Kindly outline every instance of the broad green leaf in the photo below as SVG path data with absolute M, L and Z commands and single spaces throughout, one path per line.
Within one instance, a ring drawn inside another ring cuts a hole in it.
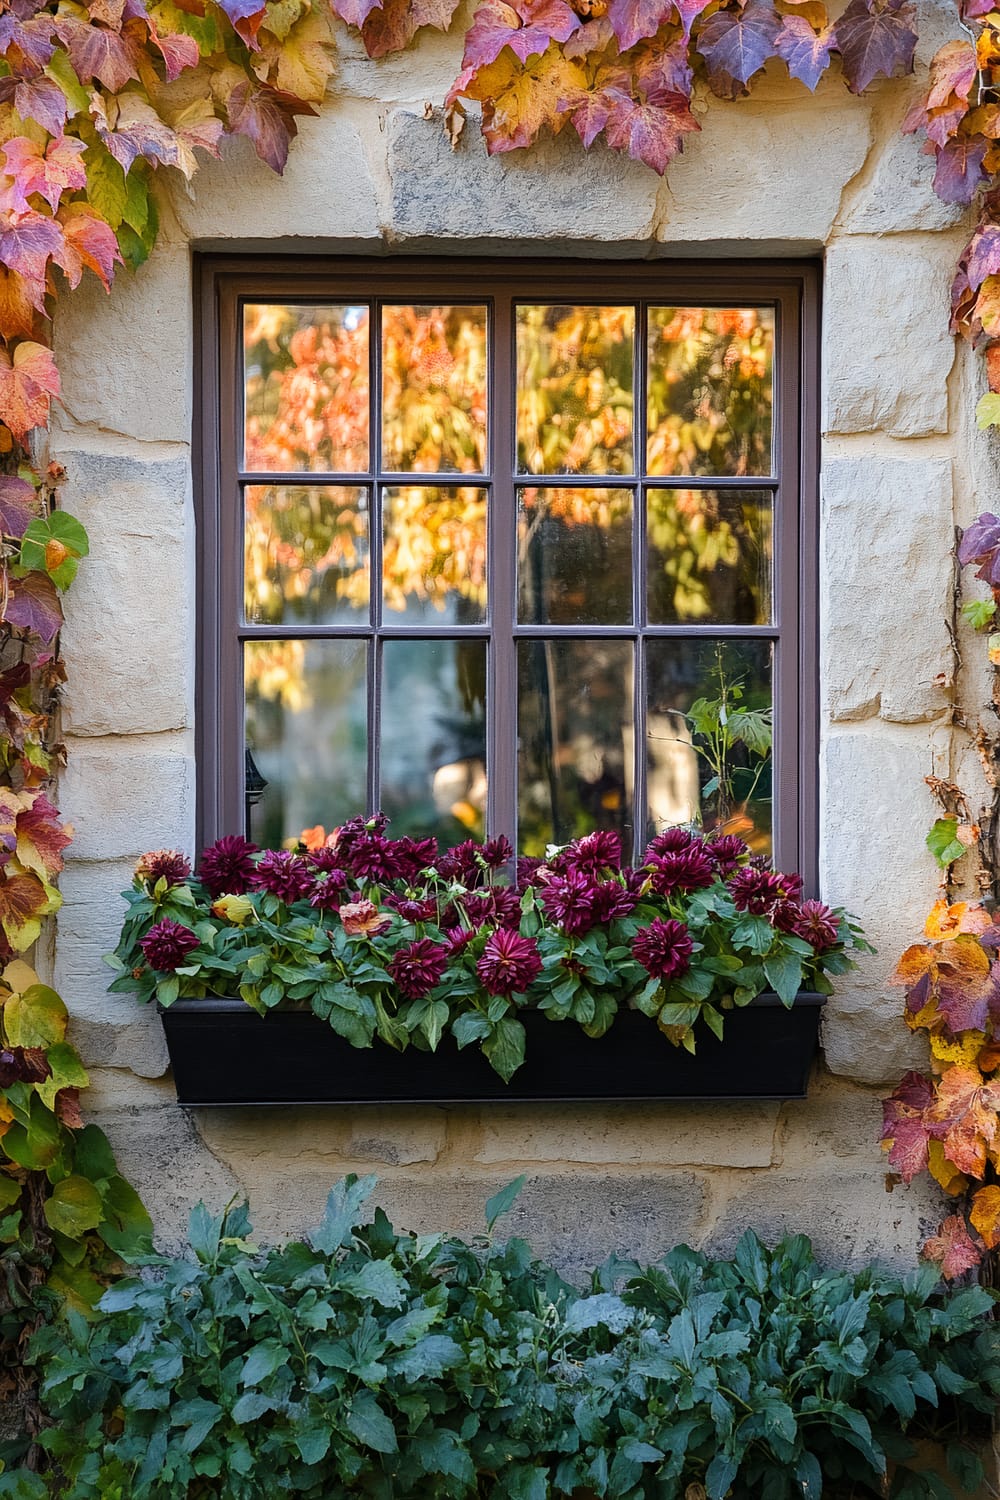
M 84 1177 L 70 1175 L 56 1184 L 44 1205 L 45 1218 L 52 1228 L 74 1239 L 98 1226 L 103 1218 L 103 1207 L 100 1193 L 94 1184 Z
M 332 1255 L 350 1241 L 352 1229 L 359 1223 L 359 1210 L 375 1189 L 377 1179 L 372 1174 L 359 1179 L 350 1174 L 333 1188 L 328 1197 L 324 1218 L 321 1224 L 309 1232 L 308 1239 L 315 1249 L 326 1255 Z
M 940 868 L 946 868 L 962 856 L 966 851 L 966 847 L 957 837 L 958 819 L 954 817 L 937 818 L 926 838 L 926 844 Z
M 46 1048 L 64 1040 L 68 1017 L 66 1005 L 55 991 L 44 985 L 31 985 L 22 995 L 13 994 L 3 1007 L 3 1022 L 9 1042 L 14 1046 Z
M 993 599 L 974 599 L 966 602 L 962 607 L 962 615 L 974 630 L 984 630 L 992 624 L 996 615 L 996 605 Z
M 526 1180 L 526 1174 L 521 1174 L 510 1182 L 489 1199 L 485 1206 L 485 1216 L 488 1229 L 492 1232 L 498 1220 L 509 1212 L 523 1187 Z
M 353 1399 L 344 1417 L 344 1425 L 363 1445 L 379 1453 L 387 1454 L 397 1452 L 396 1434 L 392 1423 L 369 1392 L 363 1391 Z
M 793 1001 L 801 988 L 803 980 L 802 961 L 796 954 L 785 952 L 778 952 L 765 957 L 763 965 L 767 981 L 784 1004 L 788 1005 Z

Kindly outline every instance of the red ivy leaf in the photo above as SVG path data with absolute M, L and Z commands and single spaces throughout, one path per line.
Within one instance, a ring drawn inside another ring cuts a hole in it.
M 836 43 L 841 55 L 844 75 L 850 90 L 860 94 L 877 76 L 890 77 L 899 69 L 905 72 L 912 71 L 914 50 L 917 38 L 909 23 L 914 12 L 910 0 L 852 0 L 835 25 Z
M 86 188 L 86 172 L 81 158 L 86 146 L 82 140 L 61 136 L 49 142 L 45 149 L 26 137 L 14 137 L 3 146 L 7 172 L 14 178 L 19 200 L 14 206 L 21 212 L 29 210 L 28 196 L 35 193 L 45 198 L 53 212 L 57 210 L 63 191 Z
M 980 565 L 976 576 L 992 586 L 1000 586 L 1000 516 L 987 512 L 979 516 L 963 533 L 957 551 L 959 562 L 964 566 L 975 563 Z
M 948 140 L 942 147 L 936 149 L 937 165 L 933 184 L 936 195 L 945 203 L 970 204 L 978 187 L 986 175 L 983 170 L 983 159 L 990 143 L 982 136 L 965 137 L 960 136 Z
M 944 1279 L 950 1280 L 977 1266 L 982 1258 L 982 1251 L 969 1236 L 964 1219 L 958 1215 L 950 1215 L 942 1224 L 938 1235 L 927 1240 L 921 1250 L 924 1258 L 939 1265 Z
M 257 34 L 266 17 L 266 7 L 262 0 L 215 0 L 226 15 L 236 32 L 251 50 L 257 50 Z
M 54 135 L 60 135 L 67 118 L 68 106 L 65 94 L 54 80 L 43 75 L 36 78 L 22 79 L 11 77 L 0 78 L 0 104 L 12 101 L 17 112 L 23 120 L 32 120 Z
M 629 49 L 641 39 L 653 37 L 670 18 L 675 9 L 674 0 L 611 0 L 608 12 L 608 17 L 622 52 Z M 690 22 L 685 29 L 690 31 Z
M 73 288 L 78 285 L 85 266 L 94 271 L 108 290 L 113 277 L 115 265 L 123 263 L 116 236 L 108 224 L 87 203 L 77 202 L 67 205 L 59 211 L 59 219 L 64 231 L 65 243 L 58 261 Z
M 54 1112 L 61 1124 L 70 1129 L 81 1129 L 85 1126 L 79 1105 L 80 1092 L 77 1087 L 64 1087 L 57 1091 L 54 1101 Z
M 997 1111 L 1000 1106 L 1000 1084 L 987 1081 L 977 1068 L 958 1065 L 947 1069 L 939 1081 L 935 1101 L 926 1114 L 931 1134 L 942 1142 L 948 1159 L 962 1172 L 973 1178 L 981 1177 L 985 1166 L 987 1148 L 993 1145 L 998 1127 Z
M 42 883 L 33 873 L 11 875 L 0 880 L 0 925 L 12 946 L 19 951 L 30 944 L 37 935 L 37 930 L 28 933 L 28 943 L 23 940 L 22 933 L 39 916 L 49 909 L 50 899 Z
M 418 31 L 426 25 L 445 32 L 450 25 L 460 0 L 385 0 L 380 8 L 372 10 L 362 26 L 362 37 L 369 56 L 380 57 L 402 50 L 411 42 Z
M 348 24 L 360 29 L 370 14 L 381 6 L 382 0 L 330 0 L 332 11 Z
M 198 44 L 194 38 L 181 33 L 161 33 L 150 23 L 150 38 L 163 57 L 167 81 L 174 81 L 185 69 L 197 66 L 200 60 L 200 52 Z
M 254 85 L 248 80 L 236 85 L 227 102 L 227 116 L 231 130 L 249 137 L 259 157 L 280 174 L 286 163 L 290 142 L 297 133 L 296 114 L 315 114 L 314 110 L 297 100 L 261 85 Z
M 47 645 L 54 639 L 63 622 L 62 609 L 55 586 L 47 575 L 38 571 L 31 571 L 21 578 L 10 580 L 5 618 L 8 623 L 33 632 Z
M 23 213 L 7 216 L 7 223 L 0 228 L 0 261 L 23 277 L 34 304 L 40 311 L 44 311 L 45 282 L 49 259 L 62 249 L 63 237 L 61 228 L 53 219 L 32 210 Z
M 612 147 L 626 151 L 635 159 L 642 161 L 662 175 L 669 164 L 682 150 L 684 135 L 701 128 L 690 112 L 690 100 L 682 94 L 663 93 L 639 104 L 627 95 L 609 90 L 615 96 L 606 126 L 606 137 Z
M 734 98 L 746 92 L 747 83 L 774 53 L 776 39 L 781 27 L 781 21 L 772 5 L 764 0 L 750 0 L 744 9 L 736 13 L 726 10 L 716 11 L 700 29 L 697 46 L 707 66 L 709 83 L 715 93 L 723 98 Z
M 60 813 L 43 792 L 38 792 L 31 805 L 18 813 L 16 821 L 17 856 L 22 865 L 38 874 L 43 879 L 56 876 L 64 867 L 62 852 L 72 841 L 72 829 L 62 823 Z
M 523 64 L 532 56 L 545 53 L 551 41 L 565 42 L 580 25 L 580 19 L 564 0 L 520 0 L 514 5 L 505 4 L 502 0 L 489 0 L 475 12 L 466 42 L 462 68 L 474 71 L 496 60 L 505 46 L 509 46 Z
M 23 440 L 32 429 L 47 422 L 50 398 L 59 394 L 59 376 L 50 350 L 35 342 L 25 341 L 16 346 L 12 359 L 6 350 L 0 348 L 0 411 L 6 424 L 18 440 Z
M 889 1162 L 908 1184 L 914 1177 L 927 1168 L 930 1136 L 924 1120 L 925 1113 L 934 1100 L 934 1089 L 930 1080 L 915 1072 L 908 1072 L 892 1095 L 883 1102 L 883 1128 L 882 1143 L 889 1151 Z
M 986 277 L 1000 272 L 1000 224 L 986 223 L 978 226 L 973 235 L 963 259 L 966 263 L 967 283 L 976 292 Z
M 30 521 L 39 514 L 39 502 L 37 492 L 31 483 L 16 476 L 0 475 L 0 533 L 9 538 L 20 539 Z
M 135 44 L 117 31 L 91 24 L 71 16 L 59 17 L 55 29 L 68 50 L 75 71 L 82 83 L 91 83 L 95 78 L 113 93 L 117 93 L 131 80 L 139 77 L 138 50 Z
M 790 75 L 805 84 L 813 92 L 828 65 L 835 38 L 833 27 L 825 27 L 818 33 L 804 16 L 793 14 L 784 17 L 782 27 L 775 40 L 775 51 L 786 63 Z

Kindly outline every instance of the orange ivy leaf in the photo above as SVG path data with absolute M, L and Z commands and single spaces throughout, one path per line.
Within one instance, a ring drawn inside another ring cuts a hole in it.
M 19 812 L 16 819 L 16 852 L 19 862 L 27 869 L 35 872 L 44 880 L 51 879 L 65 867 L 62 852 L 72 840 L 73 829 L 62 823 L 59 812 L 42 791 L 32 796 L 30 804 Z
M 952 1215 L 944 1221 L 937 1236 L 928 1239 L 922 1248 L 924 1258 L 939 1265 L 944 1279 L 950 1280 L 977 1266 L 982 1258 L 982 1251 L 969 1236 L 965 1222 L 959 1215 Z
M 997 1112 L 1000 1107 L 1000 1083 L 987 1082 L 977 1068 L 959 1065 L 946 1070 L 938 1084 L 936 1097 L 926 1114 L 929 1132 L 942 1141 L 947 1158 L 961 1171 L 972 1178 L 981 1178 L 985 1168 L 987 1147 L 992 1146 L 1000 1123 Z
M 972 1225 L 980 1235 L 987 1249 L 991 1250 L 1000 1246 L 1000 1186 L 991 1184 L 978 1190 L 973 1197 L 970 1212 L 970 1218 Z
M 929 1143 L 927 1167 L 930 1173 L 946 1193 L 954 1197 L 963 1193 L 968 1186 L 969 1180 L 967 1176 L 956 1169 L 953 1163 L 948 1160 L 941 1142 L 932 1139 Z
M 477 71 L 463 90 L 467 96 L 483 102 L 483 132 L 489 153 L 494 154 L 529 145 L 546 125 L 558 134 L 568 117 L 561 108 L 565 101 L 576 97 L 586 84 L 586 75 L 579 65 L 567 59 L 557 46 L 553 45 L 541 56 L 533 57 L 523 66 L 507 47 L 495 62 Z M 453 102 L 454 89 L 448 101 Z
M 57 259 L 71 286 L 76 287 L 81 280 L 84 268 L 89 268 L 99 277 L 106 289 L 110 288 L 117 264 L 123 264 L 116 236 L 105 220 L 88 203 L 76 202 L 59 209 L 59 220 L 63 229 L 65 243 Z
M 60 388 L 59 377 L 51 351 L 43 345 L 30 341 L 23 341 L 16 346 L 12 358 L 6 350 L 0 348 L 0 407 L 4 421 L 18 440 L 23 441 L 31 430 L 47 422 L 51 396 L 58 396 Z

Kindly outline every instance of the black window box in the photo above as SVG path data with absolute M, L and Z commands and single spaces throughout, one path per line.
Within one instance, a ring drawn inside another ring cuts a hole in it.
M 537 1010 L 521 1013 L 527 1033 L 526 1060 L 506 1085 L 474 1045 L 460 1051 L 446 1035 L 435 1054 L 411 1048 L 400 1054 L 377 1040 L 371 1049 L 356 1049 L 307 1011 L 274 1011 L 262 1018 L 238 999 L 179 1000 L 161 1013 L 180 1104 L 217 1106 L 387 1102 L 456 1103 L 605 1100 L 788 1099 L 805 1097 L 811 1067 L 817 1048 L 822 995 L 801 994 L 790 1011 L 772 994 L 764 994 L 747 1007 L 726 1013 L 724 1041 L 700 1027 L 695 1056 L 671 1044 L 644 1014 L 621 1011 L 606 1036 L 591 1040 L 576 1023 L 550 1021 Z

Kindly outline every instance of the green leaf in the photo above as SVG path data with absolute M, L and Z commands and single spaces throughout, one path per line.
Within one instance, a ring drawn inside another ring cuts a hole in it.
M 796 954 L 785 951 L 780 951 L 765 957 L 763 965 L 767 981 L 784 1004 L 788 1005 L 792 1003 L 802 986 L 803 978 L 802 961 Z
M 113 230 L 117 231 L 123 220 L 128 200 L 125 175 L 119 163 L 101 143 L 95 141 L 87 147 L 84 157 L 87 179 L 87 195 L 92 206 L 109 224 Z
M 498 1220 L 509 1212 L 523 1187 L 526 1180 L 526 1174 L 521 1174 L 510 1182 L 489 1199 L 485 1206 L 485 1214 L 488 1231 L 492 1232 Z
M 359 1210 L 375 1189 L 377 1178 L 372 1174 L 359 1179 L 352 1174 L 346 1177 L 332 1189 L 328 1198 L 323 1222 L 309 1233 L 308 1238 L 313 1247 L 322 1254 L 331 1255 L 350 1241 L 352 1231 L 359 1221 Z
M 63 1179 L 54 1186 L 51 1194 L 44 1204 L 44 1215 L 50 1227 L 72 1238 L 77 1238 L 100 1224 L 104 1216 L 101 1194 L 93 1183 L 83 1177 L 73 1175 Z
M 254 1347 L 244 1364 L 240 1380 L 244 1387 L 256 1386 L 276 1372 L 282 1365 L 288 1362 L 290 1351 L 286 1346 L 275 1340 L 265 1340 Z
M 76 518 L 63 511 L 56 510 L 46 517 L 40 517 L 30 522 L 22 538 L 20 561 L 22 566 L 47 572 L 58 588 L 65 591 L 76 576 L 79 560 L 88 555 L 89 545 L 86 530 Z
M 992 425 L 1000 425 L 1000 394 L 992 392 L 986 392 L 980 399 L 976 407 L 976 418 L 979 429 L 984 430 Z
M 65 1004 L 55 991 L 41 984 L 31 985 L 23 994 L 13 994 L 3 1007 L 3 1022 L 8 1040 L 12 1045 L 33 1048 L 40 1047 L 45 1048 L 63 1041 L 66 1032 L 68 1016 Z
M 966 602 L 962 607 L 962 614 L 966 621 L 976 630 L 984 630 L 992 624 L 996 615 L 996 603 L 991 599 L 974 599 Z
M 392 1423 L 369 1392 L 362 1391 L 355 1399 L 345 1418 L 345 1426 L 361 1443 L 379 1453 L 387 1454 L 397 1452 L 396 1434 Z
M 934 857 L 940 868 L 947 868 L 966 852 L 966 847 L 957 838 L 958 819 L 954 817 L 937 818 L 926 838 L 927 847 Z
M 709 1500 L 723 1500 L 738 1472 L 738 1464 L 731 1458 L 723 1454 L 716 1454 L 708 1466 L 705 1476 L 705 1486 Z
M 506 1017 L 495 1023 L 490 1034 L 482 1043 L 482 1050 L 493 1068 L 505 1082 L 509 1082 L 514 1073 L 524 1060 L 525 1044 L 525 1032 L 522 1022 L 510 1017 Z
M 399 1307 L 405 1300 L 405 1283 L 399 1271 L 388 1260 L 374 1260 L 367 1263 L 359 1272 L 347 1275 L 340 1282 L 341 1289 L 349 1292 L 362 1299 L 370 1299 L 387 1308 Z

